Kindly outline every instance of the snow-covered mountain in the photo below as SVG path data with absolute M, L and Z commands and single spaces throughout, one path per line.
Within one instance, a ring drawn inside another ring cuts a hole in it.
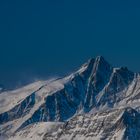
M 125 67 L 117 68 L 113 68 L 103 57 L 99 56 L 97 58 L 91 59 L 86 63 L 77 71 L 68 76 L 63 78 L 53 79 L 46 81 L 39 81 L 19 89 L 11 91 L 5 91 L 0 94 L 0 135 L 4 136 L 9 137 L 10 140 L 26 140 L 24 139 L 41 140 L 94 140 L 140 140 L 140 77 L 139 73 L 134 73 L 130 71 Z

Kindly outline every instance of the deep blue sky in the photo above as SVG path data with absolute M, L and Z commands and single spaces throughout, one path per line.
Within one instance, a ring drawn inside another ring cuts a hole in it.
M 38 78 L 46 78 L 53 75 L 56 76 L 71 72 L 80 66 L 83 62 L 87 61 L 90 57 L 94 57 L 98 55 L 102 55 L 112 64 L 116 66 L 127 66 L 134 71 L 140 71 L 140 0 L 66 0 L 1 0 L 0 3 L 0 84 L 3 84 L 8 87 L 22 84 Z

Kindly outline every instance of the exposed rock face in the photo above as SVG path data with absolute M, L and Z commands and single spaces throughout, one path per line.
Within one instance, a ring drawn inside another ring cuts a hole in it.
M 14 121 L 12 120 L 17 119 L 24 116 L 28 113 L 29 113 L 31 108 L 34 106 L 35 102 L 35 95 L 34 93 L 24 99 L 21 103 L 15 106 L 15 107 L 8 111 L 1 114 L 0 115 L 0 124 L 3 124 L 9 121 Z
M 55 133 L 53 131 L 45 134 L 44 139 L 45 140 L 52 140 L 53 138 L 61 140 L 67 139 L 68 140 L 78 140 L 79 138 L 83 140 L 87 139 L 90 140 L 94 139 L 101 140 L 109 139 L 114 140 L 114 139 L 131 140 L 137 140 L 139 139 L 140 123 L 140 115 L 138 112 L 131 108 L 129 108 L 123 109 L 125 108 L 122 109 L 108 110 L 100 112 L 93 114 L 78 115 L 75 117 L 74 117 L 69 121 L 59 128 L 60 130 Z
M 139 104 L 140 96 L 140 77 L 138 73 L 137 74 L 130 71 L 124 67 L 118 68 L 114 68 L 102 57 L 100 56 L 94 59 L 91 59 L 86 63 L 76 72 L 64 78 L 61 78 L 50 81 L 44 81 L 33 84 L 15 91 L 0 94 L 0 126 L 1 134 L 11 135 L 15 133 L 18 134 L 27 128 L 28 126 L 40 123 L 41 122 L 63 122 L 64 124 L 60 127 L 58 132 L 50 131 L 45 134 L 44 139 L 71 139 L 103 139 L 101 140 L 108 139 L 132 139 L 132 135 L 135 135 L 135 140 L 137 140 L 139 135 L 139 116 L 140 102 Z M 137 129 L 134 131 L 135 127 Z

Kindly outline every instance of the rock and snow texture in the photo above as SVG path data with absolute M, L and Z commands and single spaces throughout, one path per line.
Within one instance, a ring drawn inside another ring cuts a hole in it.
M 8 136 L 10 140 L 22 140 L 26 139 L 39 140 L 99 140 L 140 140 L 140 117 L 139 113 L 140 109 L 140 77 L 139 73 L 134 73 L 130 71 L 125 67 L 118 68 L 114 68 L 102 57 L 100 56 L 94 59 L 91 59 L 86 63 L 77 71 L 66 77 L 57 79 L 53 79 L 48 81 L 39 81 L 19 89 L 12 91 L 6 91 L 0 94 L 0 135 L 4 136 Z
M 11 140 L 26 140 L 24 139 L 31 140 L 42 140 L 46 133 L 50 133 L 51 134 L 53 132 L 58 132 L 58 129 L 62 127 L 63 123 L 49 122 L 41 122 L 39 123 L 33 124 L 28 126 L 21 131 L 16 133 L 16 136 L 10 136 L 12 137 L 8 139 Z

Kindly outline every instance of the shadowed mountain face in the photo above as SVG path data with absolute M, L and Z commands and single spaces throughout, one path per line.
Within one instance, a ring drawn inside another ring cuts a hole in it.
M 133 139 L 137 140 L 139 137 L 139 130 L 140 126 L 139 119 L 140 119 L 139 110 L 140 105 L 139 103 L 140 95 L 139 97 L 140 89 L 140 77 L 138 73 L 134 73 L 130 71 L 125 67 L 117 68 L 113 68 L 103 57 L 99 56 L 97 58 L 91 59 L 86 63 L 77 71 L 66 77 L 52 80 L 48 81 L 41 81 L 34 83 L 22 88 L 12 91 L 7 92 L 3 92 L 0 96 L 0 124 L 1 134 L 10 136 L 16 134 L 10 138 L 14 139 L 22 137 L 28 138 L 28 135 L 25 136 L 25 133 L 32 135 L 31 131 L 32 132 L 37 131 L 41 124 L 43 130 L 42 123 L 51 122 L 56 122 L 50 129 L 46 128 L 41 134 L 43 134 L 38 138 L 47 140 L 52 139 L 76 139 L 90 139 L 94 138 L 96 140 L 103 139 L 122 139 L 126 140 Z M 57 127 L 59 131 L 53 129 Z M 29 128 L 30 132 L 27 132 Z M 135 137 L 132 138 L 133 134 Z

